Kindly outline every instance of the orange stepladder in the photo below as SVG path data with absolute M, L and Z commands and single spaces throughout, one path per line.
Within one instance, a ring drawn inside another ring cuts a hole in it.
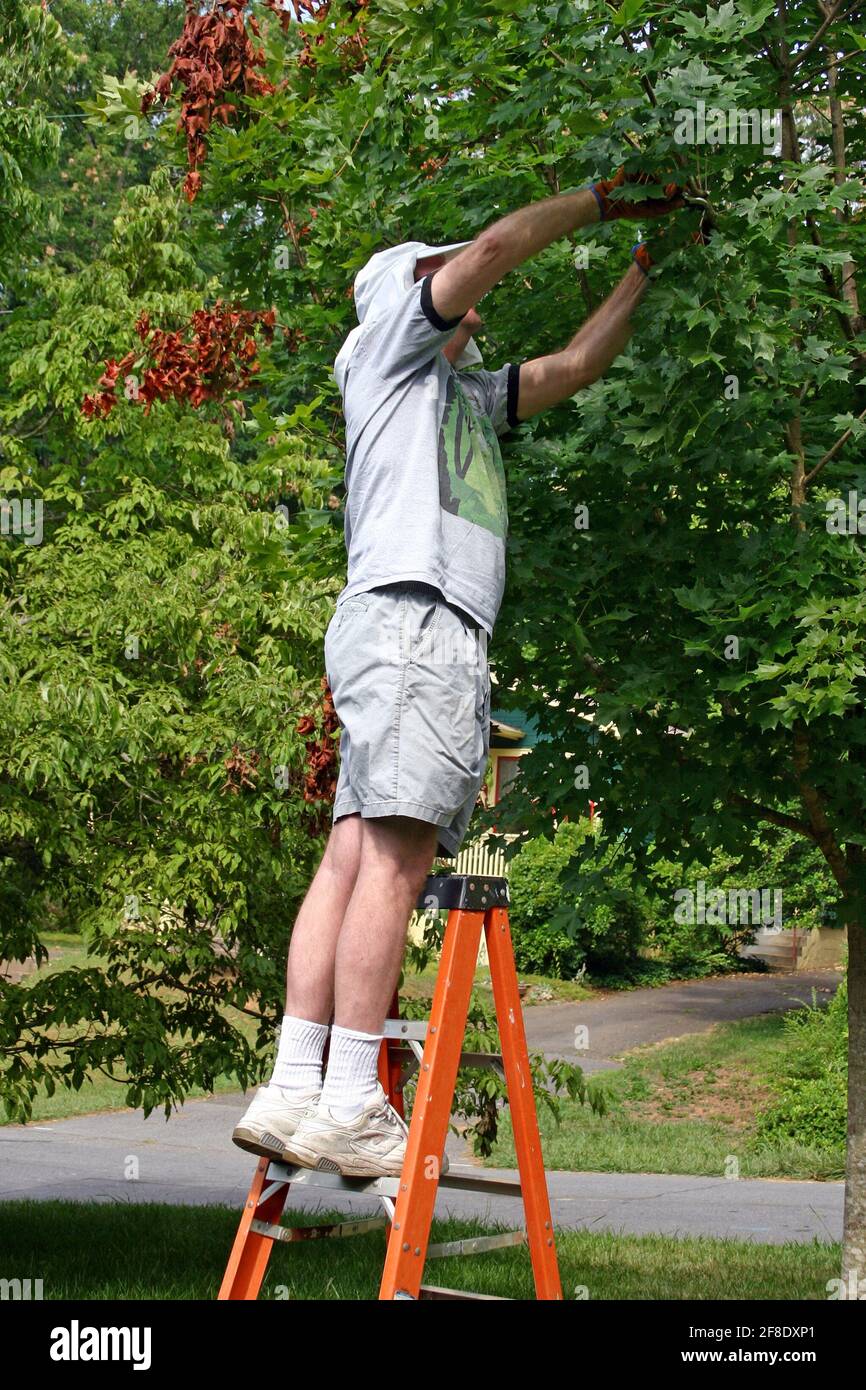
M 477 875 L 430 875 L 418 902 L 418 909 L 449 911 L 428 1023 L 399 1019 L 396 1001 L 386 1025 L 379 1061 L 379 1079 L 396 1109 L 403 1114 L 402 1085 L 418 1066 L 418 1079 L 401 1177 L 350 1179 L 265 1158 L 259 1160 L 218 1296 L 220 1300 L 257 1299 L 274 1240 L 291 1242 L 351 1235 L 390 1227 L 379 1299 L 479 1299 L 485 1296 L 423 1283 L 427 1259 L 454 1254 L 474 1254 L 515 1244 L 528 1245 L 537 1299 L 559 1300 L 563 1298 L 508 916 L 507 880 Z M 481 1176 L 476 1169 L 439 1171 L 450 1121 L 457 1075 L 460 1065 L 499 1067 L 505 1075 L 520 1181 Z M 523 1197 L 525 1227 L 519 1231 L 430 1246 L 429 1239 L 437 1194 L 440 1189 Z M 322 1226 L 290 1227 L 279 1224 L 291 1186 L 379 1197 L 386 1217 L 348 1220 Z M 469 1005 L 482 930 L 485 936 L 501 1049 L 500 1055 L 462 1051 Z

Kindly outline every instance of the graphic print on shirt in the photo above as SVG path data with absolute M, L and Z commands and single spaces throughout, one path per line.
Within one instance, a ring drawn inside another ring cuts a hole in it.
M 444 409 L 439 433 L 438 456 L 440 505 L 445 510 L 479 526 L 504 539 L 507 533 L 507 511 L 505 475 L 497 436 L 488 417 L 474 411 L 454 372 L 448 376 Z

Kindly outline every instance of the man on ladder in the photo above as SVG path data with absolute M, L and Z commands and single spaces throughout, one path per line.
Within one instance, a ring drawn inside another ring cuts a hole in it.
M 486 372 L 472 337 L 482 323 L 474 306 L 504 275 L 555 240 L 601 219 L 659 217 L 682 204 L 678 189 L 668 184 L 661 197 L 635 202 L 618 197 L 625 179 L 622 170 L 614 178 L 528 205 L 498 221 L 471 241 L 436 248 L 413 241 L 375 254 L 356 277 L 354 290 L 359 326 L 350 333 L 334 364 L 346 420 L 347 451 L 345 531 L 349 573 L 325 638 L 326 669 L 342 731 L 332 833 L 293 930 L 288 961 L 286 1007 L 272 1079 L 259 1090 L 233 1134 L 235 1144 L 265 1157 L 354 1177 L 398 1176 L 403 1168 L 408 1130 L 377 1080 L 379 1051 L 404 952 L 408 922 L 436 855 L 457 856 L 483 779 L 489 750 L 490 694 L 487 648 L 505 587 L 506 484 L 497 437 L 543 410 L 567 399 L 602 376 L 631 336 L 630 316 L 645 293 L 650 258 L 642 242 L 633 249 L 634 262 L 610 296 L 561 351 Z M 322 1080 L 322 1057 L 331 1019 L 328 1067 Z

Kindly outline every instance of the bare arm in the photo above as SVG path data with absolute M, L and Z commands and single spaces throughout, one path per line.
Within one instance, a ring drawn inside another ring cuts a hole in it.
M 431 283 L 432 301 L 436 312 L 444 319 L 453 319 L 463 315 L 509 271 L 554 241 L 572 231 L 600 220 L 599 202 L 591 191 L 584 189 L 547 198 L 518 209 L 487 228 L 467 247 L 434 273 Z
M 633 331 L 630 316 L 642 298 L 648 283 L 647 276 L 633 263 L 618 285 L 561 351 L 524 362 L 520 365 L 517 417 L 521 421 L 572 396 L 601 377 L 626 345 Z

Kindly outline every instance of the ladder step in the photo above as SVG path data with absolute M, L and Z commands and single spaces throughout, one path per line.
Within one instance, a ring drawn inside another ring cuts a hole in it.
M 317 1170 L 282 1162 L 271 1161 L 269 1168 L 269 1180 L 281 1183 L 289 1183 L 294 1187 L 314 1187 L 360 1195 L 396 1197 L 399 1190 L 399 1177 L 361 1178 L 344 1178 L 340 1174 Z
M 390 1018 L 385 1021 L 384 1030 L 384 1038 L 406 1044 L 406 1047 L 397 1049 L 401 1054 L 407 1051 L 411 1051 L 410 1044 L 427 1042 L 428 1023 L 424 1020 L 406 1020 L 398 1018 Z M 496 1069 L 504 1075 L 504 1066 L 502 1054 L 493 1052 L 489 1053 L 462 1051 L 460 1059 L 459 1067 L 475 1067 Z
M 477 1293 L 430 1285 L 421 1285 L 419 1292 L 419 1298 L 423 1299 L 438 1300 L 473 1301 L 512 1301 L 500 1296 Z
M 470 1067 L 490 1068 L 499 1071 L 504 1077 L 504 1064 L 502 1055 L 497 1053 L 462 1052 L 460 1056 L 459 1068 Z
M 410 1020 L 399 1018 L 387 1018 L 384 1025 L 384 1036 L 389 1039 L 425 1041 L 428 1029 L 428 1024 L 426 1020 Z
M 356 1235 L 379 1229 L 387 1229 L 390 1224 L 385 1218 L 371 1218 L 362 1220 L 351 1221 L 307 1227 L 285 1227 L 255 1219 L 251 1223 L 251 1230 L 272 1240 L 290 1243 L 326 1238 L 338 1238 Z
M 271 1182 L 289 1183 L 297 1187 L 314 1187 L 360 1195 L 378 1196 L 396 1199 L 400 1189 L 399 1177 L 359 1178 L 345 1178 L 337 1174 L 271 1161 L 267 1175 Z M 438 1187 L 457 1191 L 484 1192 L 503 1197 L 522 1197 L 521 1182 L 508 1179 L 480 1176 L 475 1169 L 452 1169 L 438 1178 Z
M 428 1258 L 444 1258 L 452 1256 L 474 1255 L 497 1249 L 527 1244 L 527 1234 L 525 1229 L 486 1237 L 477 1237 L 429 1245 L 427 1253 Z
M 461 1052 L 457 1070 L 468 1068 L 474 1068 L 494 1070 L 504 1077 L 504 1062 L 501 1054 L 497 1053 L 467 1052 Z M 406 1080 L 413 1074 L 421 1060 L 409 1044 L 405 1046 L 397 1046 L 394 1050 L 400 1057 L 407 1056 L 407 1061 L 404 1065 Z
M 476 1192 L 487 1192 L 499 1197 L 522 1197 L 522 1189 L 520 1181 L 493 1177 L 481 1177 L 474 1169 L 457 1170 L 450 1168 L 448 1172 L 439 1178 L 438 1186 L 459 1191 Z

